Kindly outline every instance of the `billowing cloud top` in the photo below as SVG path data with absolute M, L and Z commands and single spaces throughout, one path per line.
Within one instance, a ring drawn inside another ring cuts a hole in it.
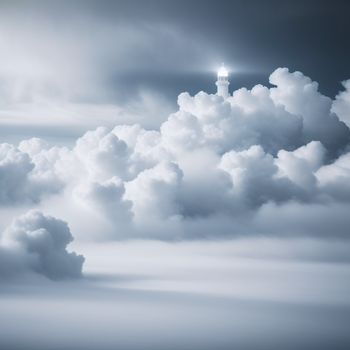
M 349 151 L 350 131 L 348 126 L 350 111 L 348 82 L 344 83 L 346 90 L 338 95 L 334 101 L 318 92 L 318 83 L 298 72 L 291 73 L 287 68 L 279 68 L 270 75 L 271 88 L 258 85 L 249 90 L 244 88 L 237 90 L 226 100 L 219 96 L 200 92 L 194 96 L 184 92 L 178 96 L 178 111 L 169 116 L 159 129 L 147 130 L 138 125 L 118 125 L 112 129 L 100 127 L 81 136 L 72 148 L 49 146 L 39 139 L 24 140 L 17 146 L 2 144 L 0 150 L 0 202 L 2 206 L 30 203 L 49 207 L 51 211 L 63 216 L 79 235 L 119 238 L 138 237 L 154 237 L 165 239 L 208 237 L 253 233 L 328 235 L 347 235 L 348 216 L 342 214 L 349 209 L 350 193 L 350 155 Z M 337 224 L 336 233 L 330 223 Z M 77 217 L 85 217 L 82 224 Z
M 40 212 L 36 211 L 29 211 L 28 213 L 15 219 L 12 223 L 5 231 L 3 235 L 0 247 L 0 277 L 11 277 L 28 272 L 32 272 L 46 276 L 50 279 L 57 280 L 65 278 L 76 278 L 81 276 L 84 257 L 73 252 L 67 252 L 66 247 L 73 239 L 67 224 L 63 221 L 50 216 L 46 216 Z

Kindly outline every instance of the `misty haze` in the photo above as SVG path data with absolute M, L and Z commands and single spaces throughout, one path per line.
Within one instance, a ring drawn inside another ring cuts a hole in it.
M 0 350 L 82 349 L 161 350 L 268 350 L 323 349 L 346 350 L 350 348 L 350 57 L 348 16 L 350 8 L 348 1 L 235 0 L 231 1 L 89 0 L 59 1 L 0 1 Z

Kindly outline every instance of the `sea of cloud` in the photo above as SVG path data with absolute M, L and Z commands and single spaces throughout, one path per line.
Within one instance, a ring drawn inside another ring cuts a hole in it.
M 169 240 L 217 239 L 256 235 L 266 235 L 299 237 L 348 238 L 350 199 L 350 86 L 349 81 L 344 82 L 345 90 L 332 100 L 318 92 L 318 84 L 299 72 L 291 72 L 285 68 L 279 68 L 270 75 L 271 88 L 257 85 L 250 90 L 243 88 L 237 90 L 227 99 L 202 92 L 192 96 L 185 92 L 178 96 L 178 110 L 157 128 L 147 130 L 139 125 L 118 125 L 113 128 L 101 127 L 87 132 L 77 140 L 72 147 L 49 144 L 38 138 L 25 139 L 18 144 L 0 144 L 0 206 L 6 215 L 1 244 L 1 255 L 11 271 L 19 269 L 22 264 L 51 278 L 80 276 L 83 258 L 65 250 L 72 237 L 67 225 L 53 216 L 65 220 L 78 240 L 114 240 L 138 238 Z M 17 219 L 8 212 L 24 215 Z M 9 237 L 16 247 L 7 244 Z M 34 209 L 42 212 L 25 212 Z
M 84 265 L 84 279 L 53 282 L 39 275 L 15 280 L 10 283 L 0 283 L 0 348 L 9 350 L 56 349 L 124 349 L 128 350 L 163 349 L 183 350 L 188 349 L 232 349 L 233 345 L 240 349 L 254 350 L 269 349 L 349 349 L 350 291 L 349 246 L 341 242 L 304 238 L 249 238 L 221 241 L 196 241 L 166 242 L 147 240 L 97 243 L 92 241 L 78 247 L 87 259 Z

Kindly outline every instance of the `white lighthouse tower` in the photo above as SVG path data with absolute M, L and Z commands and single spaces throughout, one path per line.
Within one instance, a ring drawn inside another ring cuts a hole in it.
M 228 89 L 229 85 L 228 76 L 228 72 L 223 63 L 222 65 L 218 71 L 217 76 L 216 87 L 217 85 L 217 95 L 224 97 L 222 98 L 227 98 L 229 95 L 229 91 Z

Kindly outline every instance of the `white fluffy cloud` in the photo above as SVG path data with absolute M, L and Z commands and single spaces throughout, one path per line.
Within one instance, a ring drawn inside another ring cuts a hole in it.
M 116 177 L 112 177 L 111 179 L 101 182 L 92 182 L 90 181 L 83 184 L 76 188 L 74 194 L 78 200 L 89 209 L 102 217 L 112 221 L 113 224 L 129 224 L 133 217 L 133 213 L 131 210 L 132 206 L 132 202 L 124 198 L 125 188 L 123 181 Z
M 22 196 L 27 197 L 31 197 L 29 192 L 28 194 L 28 175 L 34 167 L 30 160 L 29 156 L 17 150 L 14 146 L 7 144 L 0 144 L 0 180 L 1 184 L 0 189 L 1 189 L 0 202 L 6 204 L 12 203 L 20 200 Z
M 158 164 L 154 167 L 140 172 L 136 178 L 126 184 L 126 198 L 130 200 L 132 204 L 136 219 L 144 221 L 156 218 L 166 218 L 178 215 L 179 211 L 177 199 L 177 195 L 183 174 L 179 167 L 174 163 L 165 163 L 163 162 Z
M 333 101 L 332 110 L 332 111 L 336 113 L 340 120 L 347 124 L 348 127 L 350 127 L 350 80 L 347 80 L 343 82 L 343 85 L 345 89 L 345 90 L 339 93 L 336 97 L 335 101 Z
M 348 145 L 350 138 L 349 128 L 344 123 L 340 122 L 337 116 L 331 112 L 332 102 L 330 98 L 323 95 L 318 91 L 318 83 L 314 82 L 308 77 L 304 76 L 301 72 L 290 73 L 288 69 L 284 68 L 280 68 L 271 74 L 270 79 L 270 83 L 277 86 L 269 91 L 275 104 L 281 105 L 290 113 L 301 116 L 303 121 L 302 137 L 304 143 L 312 141 L 321 141 L 330 152 L 337 154 Z
M 266 208 L 283 208 L 299 206 L 306 212 L 338 205 L 347 206 L 350 202 L 349 179 L 349 128 L 339 120 L 335 112 L 343 116 L 350 110 L 344 102 L 339 113 L 339 101 L 347 99 L 341 93 L 335 102 L 318 92 L 317 84 L 301 73 L 279 68 L 270 76 L 271 88 L 258 85 L 249 90 L 243 88 L 236 91 L 227 99 L 201 92 L 193 96 L 183 92 L 178 98 L 179 111 L 171 114 L 158 130 L 146 130 L 139 125 L 118 125 L 113 129 L 101 127 L 87 133 L 77 140 L 73 147 L 51 147 L 39 139 L 23 140 L 18 147 L 2 145 L 0 169 L 3 193 L 0 198 L 3 205 L 20 201 L 42 201 L 44 208 L 49 193 L 63 193 L 66 203 L 52 201 L 48 204 L 52 212 L 57 212 L 74 225 L 76 232 L 82 224 L 68 212 L 73 208 L 75 215 L 84 217 L 84 226 L 96 228 L 96 220 L 106 223 L 97 230 L 100 236 L 119 237 L 151 236 L 156 237 L 186 237 L 259 232 L 258 222 L 264 222 L 264 231 L 276 232 L 279 223 Z M 317 225 L 309 233 L 318 234 Z
M 22 203 L 37 202 L 46 194 L 58 192 L 64 185 L 57 175 L 55 168 L 55 163 L 62 158 L 64 150 L 56 147 L 46 149 L 46 145 L 41 141 L 37 139 L 22 141 L 18 148 L 9 144 L 0 144 L 0 206 L 5 206 Z
M 40 212 L 36 211 L 30 211 L 25 214 L 15 219 L 12 223 L 5 231 L 2 238 L 0 248 L 0 277 L 12 276 L 21 273 L 32 272 L 46 276 L 48 278 L 55 280 L 66 278 L 76 278 L 81 276 L 84 257 L 73 252 L 67 252 L 66 247 L 73 239 L 67 224 L 63 221 L 50 216 L 46 216 Z

